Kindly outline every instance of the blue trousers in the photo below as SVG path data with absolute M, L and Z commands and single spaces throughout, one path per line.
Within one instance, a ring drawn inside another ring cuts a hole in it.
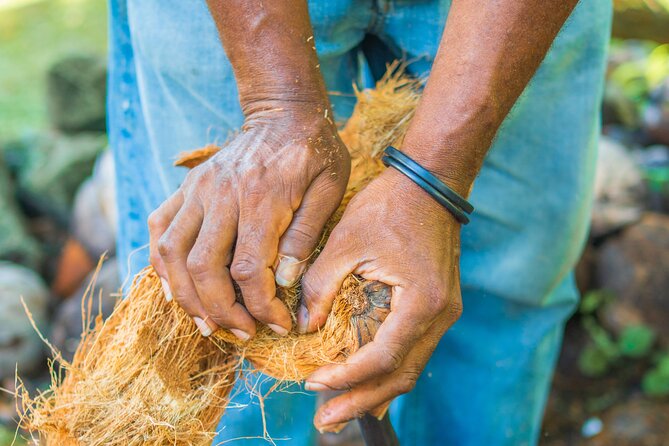
M 587 233 L 599 122 L 599 111 L 611 15 L 610 0 L 582 0 L 567 22 L 531 82 L 503 124 L 474 187 L 470 200 L 476 208 L 471 224 L 463 228 L 461 266 L 464 315 L 443 338 L 414 390 L 393 403 L 390 414 L 403 445 L 535 445 L 564 325 L 578 298 L 572 272 Z M 186 173 L 171 166 L 177 152 L 223 140 L 243 122 L 233 74 L 203 0 L 110 0 L 110 25 L 109 122 L 110 140 L 116 158 L 119 217 L 118 255 L 125 276 L 148 264 L 148 251 L 138 249 L 148 243 L 146 216 L 176 189 Z M 382 73 L 384 61 L 401 56 L 412 62 L 408 69 L 418 75 L 429 72 L 450 6 L 450 0 L 312 0 L 310 9 L 321 66 L 338 120 L 346 119 L 353 106 L 352 85 L 367 86 Z M 264 401 L 269 436 L 291 445 L 313 444 L 315 433 L 311 423 L 315 402 L 314 394 L 299 392 L 275 392 Z M 266 444 L 258 401 L 240 386 L 234 400 L 240 407 L 230 408 L 222 419 L 216 443 L 236 438 L 238 444 Z M 272 383 L 255 383 L 264 389 Z

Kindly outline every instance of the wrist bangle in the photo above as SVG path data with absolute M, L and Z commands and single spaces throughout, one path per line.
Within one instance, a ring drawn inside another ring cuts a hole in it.
M 402 173 L 424 190 L 440 204 L 453 214 L 458 221 L 463 224 L 467 224 L 469 221 L 468 215 L 474 210 L 473 206 L 465 199 L 454 191 L 423 167 L 405 154 L 391 146 L 385 149 L 385 155 L 381 161 L 386 165 L 394 168 Z

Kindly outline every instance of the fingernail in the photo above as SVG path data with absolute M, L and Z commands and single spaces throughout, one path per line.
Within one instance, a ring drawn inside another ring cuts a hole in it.
M 309 323 L 309 313 L 305 305 L 300 305 L 297 314 L 297 329 L 300 334 L 304 334 L 307 332 Z
M 377 418 L 378 420 L 382 420 L 385 416 L 389 408 L 391 402 L 387 402 L 371 411 L 370 410 L 370 414 Z
M 169 302 L 170 301 L 172 300 L 172 296 L 170 288 L 167 281 L 165 279 L 161 278 L 160 278 L 165 298 L 165 300 Z
M 211 335 L 213 331 L 212 330 L 206 323 L 204 320 L 198 317 L 193 317 L 193 320 L 203 336 L 207 337 Z
M 289 287 L 295 284 L 303 272 L 307 262 L 301 261 L 293 257 L 282 257 L 276 269 L 275 280 L 278 285 L 284 287 Z
M 285 328 L 276 324 L 267 324 L 269 328 L 279 335 L 281 336 L 285 336 L 288 334 L 288 330 Z
M 230 331 L 232 333 L 241 340 L 244 341 L 248 341 L 251 337 L 251 335 L 239 329 L 231 328 Z
M 314 391 L 318 392 L 334 390 L 328 386 L 321 383 L 307 381 L 304 386 L 305 390 L 310 391 Z
M 342 422 L 344 423 L 339 423 L 327 425 L 323 426 L 319 428 L 318 429 L 321 434 L 328 433 L 332 433 L 337 434 L 343 430 L 349 422 Z

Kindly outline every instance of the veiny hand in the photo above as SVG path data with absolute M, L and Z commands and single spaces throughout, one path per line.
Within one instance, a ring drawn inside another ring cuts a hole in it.
M 381 325 L 373 341 L 361 348 L 343 364 L 323 366 L 308 378 L 305 388 L 316 391 L 337 390 L 348 391 L 328 401 L 317 412 L 313 423 L 321 430 L 337 432 L 343 428 L 343 423 L 366 413 L 382 416 L 393 398 L 412 389 L 443 334 L 460 316 L 462 307 L 459 280 L 459 224 L 449 213 L 410 180 L 393 169 L 388 169 L 352 200 L 339 224 L 334 229 L 322 253 L 306 273 L 303 281 L 304 305 L 298 313 L 298 327 L 303 331 L 311 331 L 323 324 L 344 278 L 351 273 L 392 286 L 391 312 Z
M 278 334 L 285 335 L 291 329 L 292 321 L 287 308 L 276 296 L 276 283 L 286 287 L 298 280 L 321 235 L 322 227 L 341 201 L 350 171 L 350 157 L 332 122 L 325 118 L 323 108 L 318 114 L 305 112 L 304 103 L 263 105 L 256 102 L 254 106 L 258 111 L 249 114 L 242 132 L 211 159 L 190 171 L 181 187 L 149 217 L 151 263 L 161 278 L 168 298 L 173 297 L 194 320 L 205 337 L 220 327 L 229 328 L 239 339 L 246 340 L 255 334 L 255 319 L 266 324 Z M 233 280 L 240 286 L 244 304 L 236 301 Z

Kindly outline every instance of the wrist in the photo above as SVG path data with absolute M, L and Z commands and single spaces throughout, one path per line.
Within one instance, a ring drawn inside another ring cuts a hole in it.
M 466 156 L 460 154 L 465 151 L 476 150 L 474 149 L 462 149 L 459 147 L 442 142 L 435 142 L 431 144 L 425 141 L 420 144 L 411 143 L 406 141 L 401 147 L 401 151 L 412 159 L 422 167 L 426 169 L 458 194 L 466 198 L 469 196 L 474 180 L 480 169 L 480 164 Z
M 327 97 L 323 97 L 300 94 L 295 95 L 258 93 L 255 98 L 245 101 L 242 106 L 245 119 L 244 124 L 245 128 L 261 123 L 278 125 L 292 132 L 305 133 L 326 129 L 336 133 L 336 127 L 332 118 L 331 108 Z
M 313 94 L 302 91 L 277 90 L 273 88 L 258 88 L 256 92 L 243 98 L 240 95 L 240 102 L 246 123 L 265 116 L 275 119 L 289 119 L 306 123 L 318 123 L 324 121 L 333 122 L 330 103 L 326 95 Z
M 453 214 L 440 204 L 427 192 L 409 178 L 399 171 L 392 167 L 389 167 L 380 175 L 379 180 L 387 183 L 384 188 L 392 198 L 393 203 L 401 203 L 402 207 L 410 209 L 410 213 L 417 216 L 424 215 L 438 220 L 437 224 L 447 224 L 450 226 L 460 228 L 461 225 Z M 429 224 L 433 225 L 435 221 L 430 221 L 430 223 L 419 217 L 419 225 Z
M 467 197 L 503 117 L 497 108 L 478 96 L 471 96 L 450 98 L 430 93 L 428 85 L 400 149 L 461 195 Z

